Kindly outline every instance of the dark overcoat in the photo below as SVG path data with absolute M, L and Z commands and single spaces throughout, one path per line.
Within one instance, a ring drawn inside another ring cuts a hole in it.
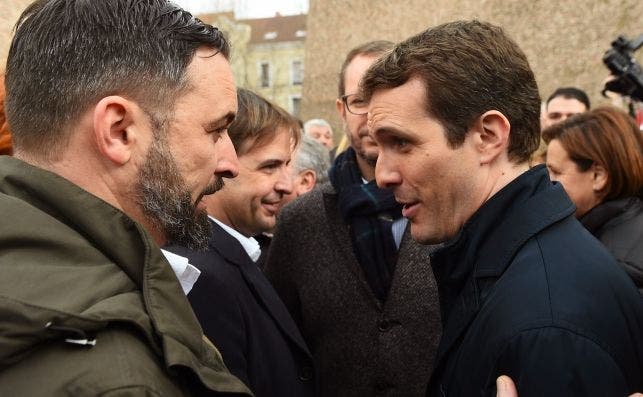
M 643 205 L 639 197 L 629 197 L 605 202 L 593 208 L 579 220 L 597 239 L 605 245 L 633 280 L 639 291 L 643 295 Z
M 249 257 L 239 242 L 216 223 L 211 221 L 212 232 L 208 250 L 204 252 L 196 252 L 182 247 L 170 246 L 165 249 L 188 258 L 191 264 L 197 267 L 202 273 L 187 297 L 205 333 L 221 352 L 224 361 L 230 372 L 245 382 L 257 397 L 292 396 L 314 396 L 315 384 L 311 355 L 299 331 L 279 297 L 258 267 Z
M 552 184 L 543 165 L 521 175 L 486 202 L 467 223 L 457 238 L 435 254 L 432 259 L 440 292 L 444 329 L 429 393 L 433 396 L 496 396 L 495 381 L 500 374 L 509 375 L 516 383 L 520 396 L 624 396 L 643 389 L 643 301 L 632 281 L 608 251 L 574 217 L 575 208 L 560 184 Z

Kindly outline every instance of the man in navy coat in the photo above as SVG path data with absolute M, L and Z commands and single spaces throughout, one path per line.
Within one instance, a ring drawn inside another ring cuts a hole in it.
M 397 201 L 403 204 L 403 215 L 410 220 L 413 238 L 425 244 L 446 243 L 432 255 L 431 262 L 439 289 L 443 331 L 428 391 L 429 396 L 496 396 L 496 377 L 507 374 L 515 381 L 520 396 L 624 396 L 643 389 L 643 301 L 633 283 L 609 252 L 574 219 L 575 208 L 560 184 L 552 184 L 543 165 L 529 169 L 529 156 L 538 147 L 540 100 L 534 76 L 523 52 L 496 26 L 476 21 L 459 21 L 431 28 L 398 44 L 394 50 L 371 67 L 361 82 L 363 99 L 369 101 L 368 112 L 370 132 L 380 148 L 375 174 L 380 187 L 393 189 Z
M 207 336 L 219 350 L 228 369 L 245 383 L 257 397 L 290 396 L 313 396 L 315 391 L 311 355 L 294 322 L 280 299 L 255 262 L 261 253 L 258 242 L 251 237 L 274 227 L 276 213 L 284 196 L 292 191 L 291 171 L 288 165 L 300 133 L 297 121 L 281 109 L 248 90 L 238 89 L 239 108 L 236 118 L 230 126 L 228 132 L 239 158 L 239 172 L 235 178 L 226 180 L 223 189 L 203 200 L 208 210 L 212 232 L 207 252 L 198 252 L 173 245 L 167 249 L 186 258 L 202 272 L 187 297 Z

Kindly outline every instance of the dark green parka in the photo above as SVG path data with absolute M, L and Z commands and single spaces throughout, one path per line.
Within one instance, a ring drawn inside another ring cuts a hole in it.
M 167 396 L 235 394 L 251 395 L 248 389 L 227 370 L 217 350 L 207 341 L 171 268 L 150 236 L 142 227 L 120 211 L 61 177 L 10 157 L 0 156 L 0 396 Z

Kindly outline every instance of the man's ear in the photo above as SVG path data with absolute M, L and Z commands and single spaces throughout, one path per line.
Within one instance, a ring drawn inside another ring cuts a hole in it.
M 93 126 L 95 142 L 98 148 L 99 152 L 115 164 L 122 165 L 126 163 L 130 160 L 134 146 L 138 140 L 136 124 L 142 124 L 144 120 L 142 119 L 143 113 L 137 105 L 129 100 L 119 96 L 110 96 L 101 99 L 96 105 L 94 109 L 93 120 Z
M 471 129 L 470 133 L 474 132 L 474 143 L 480 154 L 480 164 L 486 164 L 491 163 L 499 156 L 506 152 L 509 145 L 510 124 L 507 118 L 500 112 L 495 110 L 491 110 L 484 113 L 477 119 Z
M 595 162 L 591 167 L 589 171 L 592 172 L 592 177 L 593 179 L 592 184 L 592 188 L 595 192 L 599 192 L 603 191 L 607 184 L 609 176 L 607 171 L 604 166 L 600 164 Z
M 306 193 L 310 191 L 315 187 L 317 179 L 315 171 L 311 170 L 303 170 L 299 175 L 299 186 L 297 187 L 300 194 Z
M 338 113 L 344 122 L 346 121 L 346 109 L 342 100 L 338 98 L 336 100 L 336 108 Z

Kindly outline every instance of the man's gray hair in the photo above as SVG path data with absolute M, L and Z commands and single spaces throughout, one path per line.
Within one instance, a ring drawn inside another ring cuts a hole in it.
M 326 120 L 322 119 L 310 119 L 304 123 L 303 130 L 304 128 L 304 134 L 308 136 L 309 130 L 312 126 L 319 126 L 328 128 L 332 137 L 333 131 L 331 126 L 330 125 Z
M 317 179 L 316 183 L 319 184 L 326 182 L 328 179 L 328 170 L 330 166 L 330 159 L 328 151 L 323 145 L 307 135 L 304 134 L 297 150 L 293 166 L 293 170 L 297 174 L 305 170 L 311 170 L 315 172 Z

